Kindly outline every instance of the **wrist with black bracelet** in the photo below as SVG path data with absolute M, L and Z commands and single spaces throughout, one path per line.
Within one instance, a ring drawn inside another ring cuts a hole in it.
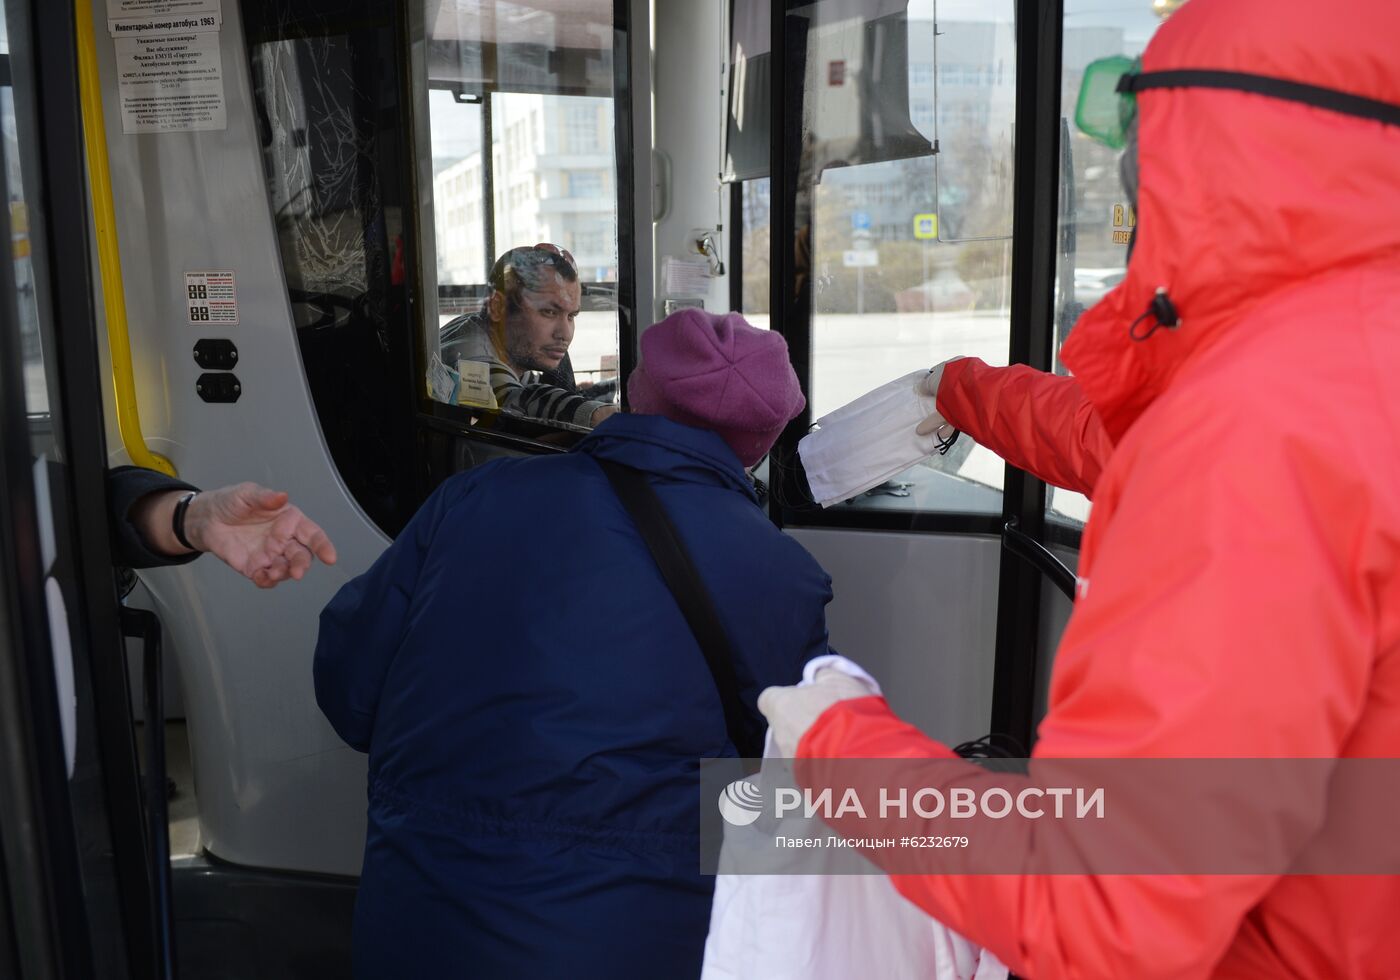
M 185 548 L 191 551 L 199 551 L 200 549 L 193 545 L 186 536 L 185 527 L 186 514 L 192 501 L 198 496 L 199 491 L 189 491 L 181 496 L 177 502 L 172 514 L 172 530 L 177 541 Z

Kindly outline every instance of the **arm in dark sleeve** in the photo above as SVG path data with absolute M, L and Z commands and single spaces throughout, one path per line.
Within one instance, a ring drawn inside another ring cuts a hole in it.
M 139 568 L 184 564 L 194 560 L 201 553 L 197 552 L 176 556 L 169 556 L 150 549 L 131 519 L 131 512 L 136 502 L 149 494 L 177 490 L 198 490 L 193 485 L 165 475 L 157 471 L 135 466 L 120 466 L 107 471 L 106 485 L 111 543 L 114 559 L 118 564 Z
M 368 752 L 382 685 L 402 641 L 422 566 L 434 535 L 448 508 L 462 497 L 481 470 L 450 479 L 440 486 L 370 569 L 343 586 L 322 612 L 313 665 L 314 687 L 318 706 L 343 740 L 356 750 Z
M 810 660 L 833 652 L 829 646 L 825 610 L 832 598 L 831 579 L 817 561 L 796 541 L 786 538 L 782 542 L 786 560 L 772 562 L 764 576 L 770 580 L 787 582 L 792 590 L 787 601 L 770 601 L 767 605 L 767 614 L 773 631 L 771 648 L 781 653 L 767 662 L 767 671 L 759 671 L 745 685 L 742 694 L 746 706 L 757 713 L 757 697 L 767 686 L 796 684 L 802 679 L 804 668 Z M 795 553 L 797 562 L 790 560 Z
M 540 420 L 563 422 L 591 428 L 593 413 L 609 403 L 589 399 L 576 391 L 545 383 L 524 384 L 504 365 L 492 363 L 491 368 L 491 384 L 500 408 L 505 411 Z
M 591 428 L 593 414 L 600 408 L 611 403 L 589 399 L 579 392 L 573 381 L 572 365 L 567 356 L 555 370 L 544 373 L 542 380 L 527 384 L 519 378 L 499 356 L 494 345 L 489 339 L 491 328 L 479 313 L 459 318 L 445 326 L 441 334 L 442 354 L 445 363 L 455 365 L 464 360 L 487 364 L 489 368 L 489 380 L 498 408 L 502 411 L 538 420 L 562 422 Z

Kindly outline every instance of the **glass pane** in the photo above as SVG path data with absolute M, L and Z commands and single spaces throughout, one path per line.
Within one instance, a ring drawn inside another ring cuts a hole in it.
M 729 98 L 725 138 L 725 161 L 722 179 L 728 181 L 767 177 L 769 172 L 771 116 L 771 20 L 769 0 L 734 0 L 732 7 Z
M 42 241 L 44 180 L 51 176 L 42 169 L 38 138 L 43 121 L 37 117 L 36 90 L 30 71 L 32 52 L 11 50 L 9 34 L 24 38 L 29 30 L 27 5 L 7 4 L 0 8 L 0 178 L 8 211 L 16 309 L 7 313 L 0 328 L 18 327 L 36 509 L 31 518 L 39 541 L 32 568 L 20 569 L 21 574 L 35 573 L 47 605 L 49 649 L 24 651 L 31 670 L 53 669 L 57 687 L 59 727 L 62 735 L 72 827 L 75 833 L 91 944 L 102 974 L 126 975 L 127 952 L 110 812 L 109 786 L 104 777 L 92 677 L 79 558 L 71 524 L 69 453 L 62 430 L 52 419 L 60 397 L 56 373 L 46 371 L 45 350 L 55 350 L 55 324 L 48 304 L 54 283 L 33 243 Z M 74 945 L 87 945 L 74 934 Z
M 29 233 L 29 212 L 20 175 L 20 157 L 13 91 L 10 85 L 0 88 L 0 131 L 4 139 L 5 180 L 7 189 L 15 281 L 19 310 L 26 410 L 31 415 L 47 415 L 49 411 L 49 398 L 44 366 L 31 257 L 32 248 Z
M 1123 279 L 1128 245 L 1135 219 L 1119 180 L 1119 153 L 1079 131 L 1074 125 L 1075 106 L 1086 67 L 1098 59 L 1115 55 L 1138 56 L 1162 21 L 1153 12 L 1153 6 L 1133 0 L 1065 0 L 1062 89 L 1062 137 L 1066 137 L 1061 160 L 1060 262 L 1057 278 L 1056 345 L 1062 344 L 1080 315 Z M 1063 522 L 1081 524 L 1088 519 L 1091 504 L 1082 495 L 1051 487 L 1047 499 L 1048 515 Z
M 741 189 L 742 244 L 742 309 L 747 320 L 756 326 L 767 328 L 769 324 L 770 294 L 770 275 L 769 271 L 771 230 L 770 204 L 771 182 L 769 178 L 742 182 Z
M 290 0 L 274 4 L 249 4 L 244 10 L 254 104 L 259 124 L 265 176 L 301 358 L 322 431 L 338 471 L 358 503 L 378 526 L 393 535 L 411 513 L 420 493 L 410 460 L 415 447 L 403 435 L 411 414 L 400 385 L 409 368 L 411 319 L 423 305 L 413 301 L 406 237 L 415 200 L 404 153 L 409 115 L 401 102 L 399 38 L 393 28 L 396 15 L 391 7 L 325 5 L 309 0 Z
M 480 100 L 467 101 L 451 90 L 433 90 L 429 96 L 433 174 L 434 224 L 436 244 L 436 265 L 440 296 L 438 314 L 456 315 L 467 310 L 454 308 L 452 297 L 457 293 L 451 288 L 443 295 L 444 287 L 468 287 L 484 282 L 489 266 L 484 188 L 486 177 L 481 149 L 483 112 Z
M 496 204 L 495 217 L 496 241 L 506 247 L 549 241 L 573 253 L 581 280 L 591 284 L 614 284 L 617 280 L 617 203 L 612 99 L 536 95 L 500 94 L 493 97 L 493 118 L 498 136 L 493 145 Z M 580 311 L 569 352 L 575 378 L 584 381 L 615 375 L 618 349 L 616 309 L 605 303 L 605 308 Z
M 618 272 L 617 171 L 611 65 L 612 3 L 589 2 L 549 11 L 502 0 L 459 0 L 454 4 L 428 3 L 429 128 L 434 158 L 434 202 L 438 319 L 427 327 L 427 392 L 433 400 L 567 428 L 590 427 L 615 408 L 619 321 L 615 301 Z M 490 272 L 500 259 L 500 276 L 493 282 Z M 549 255 L 533 248 L 547 244 Z
M 933 66 L 920 61 L 910 64 L 910 94 L 917 97 L 915 123 L 926 122 L 931 108 L 939 144 L 937 167 L 938 236 L 943 242 L 1008 237 L 1012 229 L 1015 76 L 1016 63 L 1013 3 L 1009 0 L 936 0 L 937 34 L 919 29 L 911 40 L 911 52 L 933 51 Z M 911 18 L 920 3 L 911 4 Z
M 840 96 L 825 95 L 826 111 L 804 111 L 806 158 L 796 211 L 810 215 L 812 331 L 811 400 L 814 420 L 889 381 L 957 355 L 977 355 L 992 364 L 1006 364 L 1009 347 L 1010 240 L 944 241 L 936 157 L 930 150 L 900 159 L 856 165 L 836 158 L 843 135 Z M 834 87 L 833 61 L 844 61 L 842 82 L 879 99 L 880 88 L 860 88 L 875 24 L 903 34 L 908 63 L 882 66 L 906 81 L 899 108 L 908 107 L 910 127 L 927 135 L 935 118 L 950 114 L 966 121 L 940 137 L 940 155 L 961 150 L 966 158 L 988 159 L 986 146 L 1006 119 L 990 109 L 1005 85 L 1014 94 L 1014 52 L 1001 43 L 973 46 L 961 55 L 987 84 L 936 90 L 934 4 L 926 1 L 896 4 L 888 0 L 857 3 L 829 1 L 808 6 L 807 94 Z M 1004 463 L 993 454 L 964 438 L 946 455 L 931 458 L 842 507 L 1000 513 Z M 943 3 L 938 4 L 938 31 L 1014 40 L 1008 4 L 980 5 L 961 12 L 968 20 L 946 20 Z M 988 184 L 967 192 L 962 214 L 1001 205 Z

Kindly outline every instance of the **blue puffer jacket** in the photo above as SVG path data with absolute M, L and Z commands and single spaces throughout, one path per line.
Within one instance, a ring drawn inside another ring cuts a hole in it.
M 699 975 L 713 880 L 699 875 L 698 759 L 735 754 L 727 738 L 720 700 L 700 649 L 637 531 L 594 459 L 607 458 L 646 471 L 711 592 L 733 646 L 743 698 L 751 708 L 765 685 L 797 683 L 806 660 L 827 650 L 824 608 L 830 597 L 830 580 L 809 553 L 777 530 L 761 512 L 738 459 L 717 435 L 654 416 L 616 415 L 566 455 L 497 461 L 445 481 L 370 571 L 346 585 L 323 611 L 314 667 L 317 700 L 345 741 L 369 755 L 369 827 L 355 922 L 357 977 L 666 978 Z

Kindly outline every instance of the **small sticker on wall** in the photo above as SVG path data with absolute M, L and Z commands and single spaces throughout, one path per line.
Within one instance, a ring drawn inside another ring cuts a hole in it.
M 188 271 L 184 273 L 187 314 L 187 322 L 194 325 L 236 325 L 239 321 L 236 293 L 235 276 L 234 271 Z
M 1136 213 L 1134 208 L 1125 204 L 1114 204 L 1112 208 L 1112 239 L 1114 244 L 1126 245 L 1130 243 L 1132 232 L 1136 224 Z

